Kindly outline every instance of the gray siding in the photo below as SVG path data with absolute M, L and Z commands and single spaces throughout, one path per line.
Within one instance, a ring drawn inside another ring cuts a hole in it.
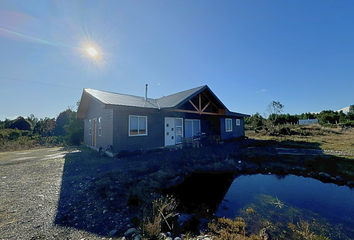
M 93 123 L 93 119 L 95 118 L 97 119 L 96 138 L 96 147 L 98 148 L 102 147 L 104 149 L 109 145 L 113 145 L 113 109 L 103 109 L 104 105 L 95 99 L 91 98 L 85 115 L 84 126 L 84 143 L 89 146 L 92 146 L 93 132 L 93 126 L 92 129 L 92 135 L 89 134 L 89 119 L 92 119 L 92 125 Z M 102 133 L 100 137 L 98 134 L 98 118 L 101 117 L 102 123 Z
M 153 109 L 148 109 L 128 107 L 115 107 L 114 110 L 114 121 L 113 119 L 114 125 L 113 143 L 114 152 L 118 152 L 124 150 L 132 151 L 142 149 L 151 149 L 165 146 L 165 140 L 164 136 L 165 132 L 164 123 L 165 117 L 183 118 L 183 132 L 185 129 L 185 119 L 200 119 L 200 116 L 196 114 L 190 114 L 168 111 L 161 111 Z M 146 116 L 148 117 L 148 136 L 129 136 L 129 115 Z
M 238 127 L 236 124 L 236 120 L 237 118 L 230 117 L 221 117 L 220 120 L 221 139 L 221 140 L 225 140 L 238 137 L 243 136 L 245 135 L 244 124 L 244 120 L 243 118 L 238 118 L 239 119 L 240 119 L 240 124 Z M 225 119 L 227 118 L 231 118 L 232 120 L 232 132 L 226 132 L 225 123 Z
M 136 108 L 128 107 L 118 107 L 114 109 L 113 120 L 114 124 L 113 139 L 113 149 L 116 153 L 123 150 L 130 150 L 128 151 L 143 149 L 150 149 L 160 147 L 164 145 L 164 121 L 163 117 L 157 110 L 151 109 Z M 129 136 L 129 115 L 147 116 L 147 132 L 148 132 L 147 136 Z

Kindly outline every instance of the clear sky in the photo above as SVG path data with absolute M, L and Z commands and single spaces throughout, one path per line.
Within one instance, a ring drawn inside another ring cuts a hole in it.
M 337 110 L 354 103 L 354 0 L 335 1 L 303 0 L 290 1 L 278 0 L 239 1 L 181 0 L 83 1 L 59 0 L 13 1 L 1 0 L 0 5 L 0 120 L 33 114 L 38 118 L 55 117 L 69 106 L 74 106 L 81 97 L 83 87 L 135 95 L 144 96 L 145 84 L 149 84 L 148 97 L 155 98 L 207 84 L 229 110 L 249 114 L 264 113 L 270 101 L 280 101 L 285 107 L 285 113 L 296 114 L 326 110 Z M 91 57 L 86 50 L 90 46 L 96 48 L 98 55 Z

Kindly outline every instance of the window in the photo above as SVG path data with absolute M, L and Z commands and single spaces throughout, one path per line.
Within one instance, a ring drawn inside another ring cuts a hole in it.
M 102 136 L 102 117 L 99 117 L 98 120 L 98 135 L 101 136 Z
M 226 118 L 225 121 L 225 126 L 226 132 L 232 132 L 232 119 L 228 118 Z
M 92 133 L 92 119 L 89 119 L 89 135 L 93 134 Z
M 147 135 L 147 117 L 145 116 L 131 116 L 133 115 L 129 116 L 129 136 L 136 136 Z
M 236 126 L 240 126 L 240 119 L 236 119 Z
M 200 132 L 200 120 L 185 119 L 185 137 L 191 137 L 198 136 Z
M 181 118 L 175 118 L 175 129 L 176 143 L 182 143 L 183 131 L 183 119 Z

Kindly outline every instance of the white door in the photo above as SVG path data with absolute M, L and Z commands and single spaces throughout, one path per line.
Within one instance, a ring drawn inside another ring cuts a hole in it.
M 175 145 L 175 129 L 174 118 L 171 118 L 165 117 L 165 146 L 171 145 Z

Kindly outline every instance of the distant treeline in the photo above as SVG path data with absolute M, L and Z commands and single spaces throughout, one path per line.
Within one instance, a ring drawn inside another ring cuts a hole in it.
M 287 124 L 298 124 L 300 119 L 318 119 L 320 124 L 336 124 L 349 125 L 354 126 L 354 105 L 351 105 L 348 113 L 346 114 L 341 111 L 338 112 L 330 110 L 325 110 L 318 113 L 303 113 L 299 115 L 281 114 L 271 114 L 267 117 L 262 116 L 261 114 L 257 113 L 248 118 L 244 119 L 246 124 L 250 124 L 257 128 L 263 126 L 265 121 L 271 121 L 274 125 Z
M 6 119 L 3 121 L 0 120 L 0 150 L 13 150 L 36 147 L 39 146 L 66 145 L 79 145 L 83 139 L 83 122 L 76 119 L 76 111 L 74 111 L 70 108 L 60 113 L 57 118 L 44 118 L 39 119 L 32 114 L 25 118 L 21 116 L 13 120 Z

